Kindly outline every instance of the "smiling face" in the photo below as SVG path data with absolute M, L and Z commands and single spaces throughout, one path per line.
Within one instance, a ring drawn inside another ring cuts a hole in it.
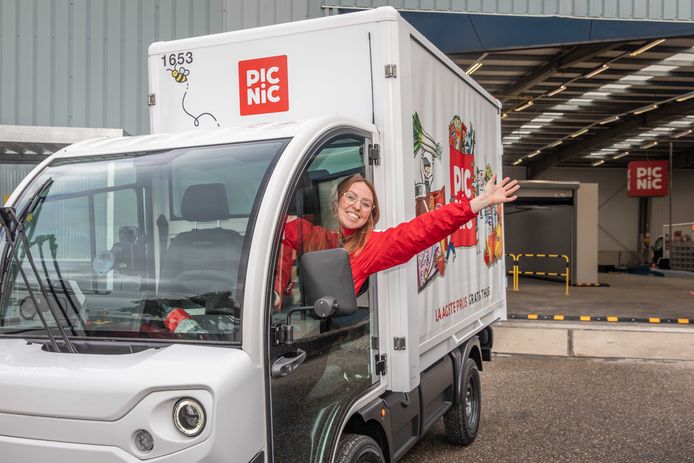
M 358 229 L 365 225 L 372 212 L 372 208 L 367 208 L 363 207 L 362 202 L 368 202 L 374 205 L 374 198 L 370 188 L 363 182 L 355 182 L 350 185 L 346 192 L 341 195 L 338 201 L 337 210 L 338 220 L 341 226 L 346 229 Z M 346 198 L 350 193 L 358 199 L 349 205 L 350 201 Z

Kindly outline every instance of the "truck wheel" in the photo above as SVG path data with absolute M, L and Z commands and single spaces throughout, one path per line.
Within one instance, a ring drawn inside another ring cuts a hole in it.
M 466 446 L 472 443 L 476 437 L 479 428 L 481 411 L 481 389 L 479 372 L 476 364 L 473 359 L 469 358 L 464 361 L 464 368 L 462 376 L 462 385 L 461 396 L 458 403 L 454 404 L 444 416 L 444 423 L 446 435 L 449 440 L 454 443 Z
M 385 459 L 379 446 L 374 439 L 368 436 L 355 434 L 344 434 L 339 444 L 337 455 L 335 462 L 338 463 L 385 463 Z

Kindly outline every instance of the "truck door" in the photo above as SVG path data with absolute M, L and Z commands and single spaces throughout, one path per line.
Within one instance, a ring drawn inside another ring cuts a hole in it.
M 335 208 L 336 185 L 343 179 L 358 173 L 370 178 L 370 173 L 366 168 L 369 139 L 362 135 L 344 132 L 334 136 L 314 150 L 293 191 L 282 231 L 282 240 L 274 264 L 275 274 L 273 290 L 274 297 L 269 308 L 269 362 L 273 456 L 275 462 L 319 462 L 329 458 L 339 436 L 340 426 L 351 403 L 379 380 L 374 372 L 375 344 L 373 340 L 377 333 L 374 284 L 358 297 L 358 313 L 351 316 L 320 320 L 301 312 L 293 314 L 294 342 L 289 344 L 276 341 L 274 327 L 279 323 L 286 323 L 288 310 L 305 305 L 297 265 L 302 253 L 339 246 Z M 297 367 L 288 374 L 281 377 L 277 367 L 288 364 Z

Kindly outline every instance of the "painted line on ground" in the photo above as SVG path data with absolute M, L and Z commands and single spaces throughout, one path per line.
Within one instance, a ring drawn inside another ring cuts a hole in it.
M 592 321 L 618 323 L 616 322 L 639 323 L 664 324 L 689 324 L 692 322 L 687 318 L 674 318 L 652 317 L 634 317 L 600 316 L 579 315 L 547 314 L 538 314 L 533 313 L 529 314 L 508 314 L 506 318 L 516 320 L 562 321 L 575 321 L 588 322 Z

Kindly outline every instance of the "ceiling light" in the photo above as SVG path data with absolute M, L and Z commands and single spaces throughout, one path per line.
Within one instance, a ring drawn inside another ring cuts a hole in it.
M 634 111 L 633 112 L 634 115 L 639 115 L 644 113 L 650 111 L 654 110 L 658 108 L 658 106 L 657 104 L 653 104 L 648 106 L 640 108 Z
M 483 63 L 478 61 L 478 62 L 473 63 L 465 72 L 467 75 L 471 75 L 484 65 L 483 64 Z
M 541 150 L 537 150 L 531 153 L 526 157 L 531 158 L 532 158 L 538 155 L 539 153 L 540 155 Z
M 508 115 L 507 113 L 503 113 L 501 116 L 501 119 L 505 119 L 509 116 Z
M 694 92 L 691 92 L 691 93 L 684 95 L 680 97 L 676 98 L 676 102 L 683 102 L 688 100 L 692 98 L 694 98 Z
M 528 100 L 527 102 L 521 105 L 514 109 L 514 111 L 518 112 L 523 110 L 526 109 L 534 104 L 532 100 Z
M 644 52 L 664 42 L 667 39 L 658 39 L 630 53 L 629 54 L 630 57 L 634 57 L 639 55 Z
M 608 97 L 611 93 L 612 92 L 598 91 L 590 91 L 585 93 L 582 95 L 586 97 L 599 98 L 604 98 Z
M 575 138 L 581 135 L 586 133 L 589 129 L 587 128 L 585 128 L 571 134 L 570 136 L 573 138 Z
M 629 87 L 630 87 L 630 85 L 624 84 L 617 84 L 611 83 L 613 84 L 607 84 L 599 88 L 602 89 L 606 89 L 623 90 Z
M 692 133 L 694 131 L 691 129 L 690 129 L 674 134 L 673 137 L 675 139 L 683 137 Z
M 569 100 L 568 99 L 567 103 L 572 104 L 579 104 L 577 105 L 584 104 L 589 104 L 593 102 L 593 99 L 585 98 L 574 98 Z
M 543 127 L 543 125 L 541 124 L 526 124 L 520 127 L 523 129 L 538 129 Z
M 592 164 L 593 167 L 596 167 L 601 165 L 605 163 L 605 160 L 600 160 L 598 161 L 597 161 L 593 163 Z
M 628 153 L 630 152 L 627 151 L 623 152 L 614 156 L 613 158 L 614 160 L 619 159 L 628 155 L 630 154 Z
M 603 125 L 618 121 L 621 118 L 618 116 L 612 116 L 612 117 L 605 119 L 599 122 L 600 125 Z
M 691 121 L 686 119 L 682 120 L 678 120 L 672 121 L 666 124 L 668 126 L 681 126 L 679 127 L 689 126 L 691 123 Z
M 653 78 L 653 76 L 645 75 L 639 75 L 631 74 L 633 75 L 628 75 L 619 79 L 619 81 L 623 81 L 628 82 L 626 81 L 644 82 L 649 80 Z
M 519 165 L 523 160 L 523 158 L 520 158 L 518 159 L 514 162 L 513 163 L 514 167 L 516 165 Z
M 558 146 L 563 143 L 563 140 L 558 140 L 548 145 L 546 145 L 550 148 Z
M 668 62 L 683 62 L 682 66 L 689 66 L 694 58 L 694 54 L 684 52 L 686 53 L 676 53 L 666 58 L 661 61 Z M 692 51 L 692 47 L 690 49 L 686 51 Z
M 556 95 L 561 92 L 565 90 L 566 90 L 567 87 L 565 85 L 561 85 L 561 86 L 547 93 L 547 96 L 551 96 L 549 97 Z
M 644 68 L 639 72 L 647 72 L 666 73 L 678 68 L 680 66 L 664 65 L 654 64 L 656 65 L 651 65 Z
M 641 145 L 641 149 L 648 149 L 657 145 L 658 145 L 658 142 L 656 141 L 652 141 L 654 142 L 651 142 L 642 146 Z
M 585 75 L 585 78 L 591 78 L 601 73 L 609 68 L 608 64 L 604 64 Z

